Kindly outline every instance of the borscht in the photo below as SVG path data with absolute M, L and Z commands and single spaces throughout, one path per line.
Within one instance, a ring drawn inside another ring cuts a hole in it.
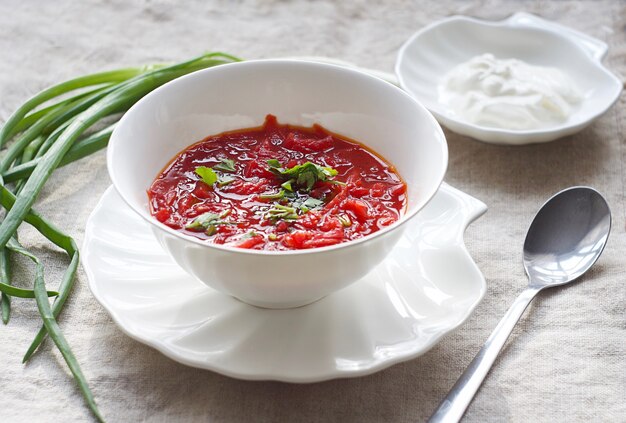
M 406 207 L 406 185 L 393 166 L 358 142 L 331 132 L 317 124 L 308 128 L 279 123 L 274 115 L 267 115 L 262 127 L 238 130 L 210 136 L 180 152 L 158 175 L 148 190 L 150 212 L 157 220 L 178 231 L 211 243 L 258 250 L 294 250 L 328 246 L 364 237 L 392 224 L 400 218 Z

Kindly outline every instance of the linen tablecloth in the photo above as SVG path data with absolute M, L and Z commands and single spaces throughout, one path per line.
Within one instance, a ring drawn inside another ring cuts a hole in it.
M 468 248 L 487 279 L 488 293 L 467 322 L 423 356 L 366 377 L 300 385 L 274 382 L 246 382 L 181 365 L 124 335 L 89 292 L 83 271 L 59 321 L 88 379 L 104 417 L 110 422 L 165 421 L 413 422 L 425 420 L 460 375 L 526 282 L 521 265 L 521 249 L 527 226 L 541 203 L 555 192 L 570 185 L 593 185 L 605 195 L 613 211 L 613 231 L 604 254 L 582 283 L 541 294 L 525 314 L 466 414 L 465 422 L 626 421 L 626 239 L 625 226 L 626 96 L 622 94 L 617 104 L 591 126 L 577 135 L 543 145 L 512 147 L 488 145 L 447 131 L 451 161 L 445 181 L 485 202 L 490 210 L 465 233 Z M 248 59 L 301 55 L 329 56 L 384 71 L 392 71 L 398 49 L 410 35 L 431 22 L 457 13 L 495 20 L 523 10 L 569 26 L 606 42 L 610 49 L 604 63 L 623 80 L 626 73 L 626 3 L 622 1 L 440 1 L 436 2 L 220 1 L 206 2 L 144 1 L 31 1 L 5 0 L 0 3 L 0 122 L 31 95 L 51 84 L 88 72 L 156 62 L 183 60 L 205 51 L 222 50 Z M 14 300 L 11 324 L 0 327 L 0 422 L 88 421 L 92 418 L 57 349 L 48 341 L 26 366 L 20 359 L 41 323 L 33 300 Z M 37 209 L 76 238 L 80 246 L 89 214 L 110 182 L 103 151 L 55 173 L 37 202 Z M 45 259 L 48 281 L 58 280 L 66 258 L 29 228 L 23 228 L 20 240 Z M 17 260 L 14 265 L 23 285 L 31 283 L 28 263 Z

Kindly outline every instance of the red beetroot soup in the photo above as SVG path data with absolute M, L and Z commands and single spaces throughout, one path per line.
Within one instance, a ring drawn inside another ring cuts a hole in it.
M 283 250 L 304 249 L 328 246 L 360 238 L 373 233 L 397 221 L 406 207 L 406 186 L 392 165 L 357 142 L 331 132 L 318 125 L 308 128 L 279 124 L 275 116 L 268 114 L 262 127 L 233 131 L 211 136 L 189 147 L 177 155 L 156 178 L 148 190 L 151 214 L 162 223 L 183 233 L 212 243 L 259 250 Z

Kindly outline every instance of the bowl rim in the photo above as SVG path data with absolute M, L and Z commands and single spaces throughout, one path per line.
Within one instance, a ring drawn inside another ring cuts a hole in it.
M 113 185 L 120 196 L 131 209 L 155 228 L 184 241 L 193 243 L 202 247 L 225 252 L 259 256 L 285 256 L 319 254 L 341 249 L 350 249 L 385 235 L 400 228 L 426 206 L 438 191 L 447 170 L 449 160 L 447 141 L 442 128 L 430 111 L 416 99 L 400 88 L 384 80 L 361 71 L 338 65 L 293 59 L 259 59 L 230 63 L 196 71 L 172 80 L 155 89 L 143 97 L 124 113 L 112 133 L 107 150 L 107 169 Z M 431 123 L 443 161 L 439 174 L 435 178 L 438 182 L 423 194 L 425 199 L 417 207 L 400 217 L 396 222 L 376 232 L 357 239 L 348 241 L 333 245 L 308 249 L 282 250 L 256 250 L 211 243 L 184 234 L 171 228 L 145 213 L 147 210 L 138 210 L 134 203 L 130 201 L 117 186 L 122 183 L 116 175 L 113 159 L 119 137 L 118 133 L 130 118 L 131 111 L 150 101 L 164 90 L 186 79 L 197 78 L 201 75 L 209 75 L 215 72 L 223 72 L 231 67 L 253 67 L 259 65 L 263 66 L 267 64 L 288 65 L 303 67 L 315 67 L 353 75 L 368 80 L 372 83 L 383 86 L 408 100 Z
M 607 76 L 611 83 L 613 92 L 611 97 L 607 96 L 608 101 L 603 107 L 599 107 L 585 119 L 578 122 L 571 122 L 545 128 L 518 130 L 493 127 L 470 123 L 447 112 L 448 109 L 436 110 L 429 108 L 430 112 L 442 120 L 447 120 L 475 134 L 482 133 L 492 138 L 497 135 L 508 136 L 531 136 L 550 135 L 573 130 L 587 125 L 610 109 L 617 101 L 623 89 L 623 84 L 616 75 L 611 72 L 602 64 L 601 57 L 591 57 L 584 50 L 580 43 L 575 41 L 572 37 L 565 35 L 565 30 L 577 34 L 599 43 L 606 44 L 585 34 L 525 12 L 518 12 L 500 20 L 489 20 L 461 15 L 456 15 L 433 22 L 414 33 L 401 47 L 398 53 L 394 69 L 400 85 L 407 92 L 412 92 L 408 89 L 407 78 L 403 74 L 402 68 L 406 60 L 408 48 L 423 35 L 430 31 L 447 24 L 458 22 L 468 22 L 478 25 L 506 30 L 523 29 L 539 32 L 546 36 L 559 38 L 575 48 L 591 63 Z M 516 20 L 524 18 L 542 22 L 542 26 L 521 25 L 513 26 Z M 501 140 L 502 143 L 510 144 L 509 140 Z M 438 100 L 434 104 L 441 105 Z

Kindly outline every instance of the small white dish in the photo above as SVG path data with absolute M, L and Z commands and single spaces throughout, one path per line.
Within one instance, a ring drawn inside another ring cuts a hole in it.
M 432 24 L 419 31 L 404 44 L 399 53 L 395 68 L 401 87 L 425 105 L 435 116 L 439 122 L 453 131 L 486 142 L 501 144 L 525 144 L 551 141 L 580 131 L 605 112 L 616 102 L 624 84 L 600 63 L 608 51 L 607 45 L 601 41 L 574 30 L 527 13 L 517 13 L 504 20 L 495 22 L 460 16 L 452 17 Z M 500 59 L 516 58 L 534 65 L 554 67 L 568 74 L 586 96 L 566 122 L 549 128 L 534 130 L 509 130 L 476 125 L 463 120 L 439 100 L 438 86 L 441 78 L 457 65 L 484 53 L 491 53 Z
M 468 318 L 485 293 L 485 280 L 464 246 L 463 235 L 467 225 L 485 212 L 486 205 L 444 183 L 433 199 L 408 225 L 396 247 L 378 267 L 354 284 L 307 306 L 284 310 L 273 310 L 253 307 L 212 289 L 187 274 L 157 244 L 149 225 L 128 207 L 112 187 L 107 190 L 88 220 L 82 252 L 82 261 L 92 293 L 123 331 L 133 338 L 155 348 L 176 361 L 241 379 L 295 382 L 313 382 L 335 378 L 366 375 L 422 354 Z
M 441 127 L 424 106 L 399 88 L 370 75 L 335 65 L 289 60 L 260 60 L 227 64 L 199 71 L 174 80 L 151 92 L 134 105 L 116 125 L 107 150 L 108 169 L 115 188 L 127 204 L 151 226 L 158 241 L 182 268 L 210 286 L 251 304 L 271 308 L 287 308 L 307 304 L 344 287 L 366 274 L 388 254 L 401 236 L 405 226 L 434 195 L 443 179 L 448 163 L 447 144 Z M 268 113 L 275 114 L 281 123 L 308 126 L 317 123 L 332 131 L 363 143 L 393 164 L 407 184 L 407 210 L 398 221 L 368 236 L 332 246 L 302 250 L 280 251 L 261 251 L 214 244 L 186 235 L 163 224 L 150 215 L 146 191 L 162 168 L 183 149 L 211 135 L 230 130 L 260 126 Z M 281 275 L 299 275 L 285 284 Z

